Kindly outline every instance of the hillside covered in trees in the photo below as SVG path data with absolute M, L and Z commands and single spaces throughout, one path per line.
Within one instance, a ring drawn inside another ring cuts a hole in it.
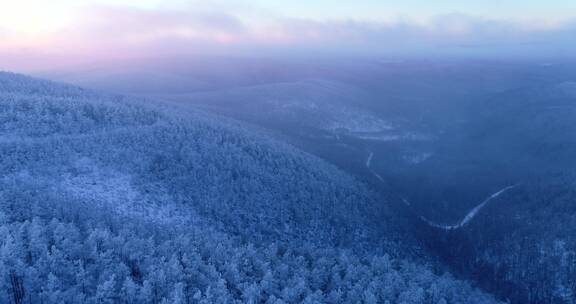
M 250 130 L 240 124 L 202 113 L 177 111 L 153 102 L 97 93 L 78 88 L 7 73 L 0 74 L 0 303 L 406 303 L 495 303 L 494 298 L 441 271 L 433 271 L 413 240 L 396 225 L 385 201 L 356 180 L 323 161 Z
M 574 303 L 576 284 L 574 278 L 576 274 L 575 229 L 575 213 L 574 208 L 576 179 L 573 174 L 563 174 L 544 178 L 520 185 L 492 204 L 488 205 L 470 225 L 461 230 L 448 232 L 436 231 L 427 235 L 432 247 L 459 272 L 478 282 L 488 290 L 505 296 L 513 303 Z

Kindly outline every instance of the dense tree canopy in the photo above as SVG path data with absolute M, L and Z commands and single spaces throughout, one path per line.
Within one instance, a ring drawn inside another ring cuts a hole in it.
M 385 203 L 361 184 L 336 168 L 286 145 L 278 143 L 234 123 L 199 113 L 183 113 L 141 100 L 96 93 L 77 88 L 5 73 L 0 76 L 0 303 L 389 303 L 491 303 L 495 300 L 447 274 L 438 274 L 411 258 L 401 258 L 411 245 L 400 246 L 394 239 L 402 235 L 392 222 Z

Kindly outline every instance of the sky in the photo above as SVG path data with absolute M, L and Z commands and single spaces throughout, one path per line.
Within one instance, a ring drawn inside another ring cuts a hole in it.
M 235 0 L 0 0 L 0 69 L 13 66 L 37 67 L 91 60 L 213 54 L 230 55 L 297 54 L 348 54 L 385 55 L 420 54 L 499 55 L 570 56 L 576 44 L 576 0 L 488 0 L 478 1 L 442 0 Z

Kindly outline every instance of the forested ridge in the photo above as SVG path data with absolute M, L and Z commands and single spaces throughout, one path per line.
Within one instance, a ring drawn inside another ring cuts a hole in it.
M 470 112 L 476 115 L 464 126 L 458 127 L 468 140 L 453 145 L 457 153 L 450 153 L 446 159 L 461 157 L 460 161 L 498 172 L 487 175 L 486 182 L 491 183 L 500 179 L 500 183 L 518 185 L 487 205 L 463 231 L 437 237 L 424 236 L 420 239 L 433 239 L 436 244 L 432 244 L 450 263 L 489 290 L 508 299 L 513 303 L 559 304 L 576 303 L 576 207 L 576 182 L 574 157 L 576 149 L 576 126 L 574 119 L 576 112 L 576 96 L 573 91 L 574 82 L 554 78 L 567 77 L 560 74 L 542 78 L 537 84 L 511 89 L 494 95 L 471 108 Z M 447 162 L 444 167 L 454 167 Z M 571 72 L 567 79 L 575 77 Z M 501 180 L 505 175 L 509 181 Z M 462 153 L 463 148 L 469 152 Z
M 147 101 L 105 94 L 8 73 L 0 73 L 0 303 L 390 303 L 494 303 L 494 298 L 447 274 L 436 273 L 409 252 L 415 246 L 396 240 L 402 235 L 385 203 L 362 184 L 325 162 L 242 127 L 202 113 L 184 113 Z
M 574 249 L 576 242 L 575 220 L 576 216 L 573 206 L 576 196 L 576 178 L 571 172 L 546 176 L 519 186 L 510 192 L 496 204 L 488 205 L 476 220 L 462 230 L 445 234 L 428 237 L 437 241 L 436 248 L 455 268 L 483 284 L 488 290 L 505 295 L 512 303 L 574 303 L 576 299 L 576 253 Z

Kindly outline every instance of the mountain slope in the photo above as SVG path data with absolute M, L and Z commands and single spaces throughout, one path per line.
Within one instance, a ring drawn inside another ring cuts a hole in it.
M 468 175 L 480 176 L 475 181 L 474 187 L 479 188 L 484 184 L 497 181 L 501 184 L 513 182 L 520 184 L 493 203 L 487 204 L 473 221 L 459 232 L 452 231 L 450 236 L 443 235 L 433 240 L 440 240 L 435 246 L 452 264 L 488 289 L 506 296 L 512 303 L 574 303 L 576 299 L 576 282 L 573 277 L 576 272 L 576 242 L 574 230 L 576 215 L 575 177 L 576 127 L 574 116 L 576 112 L 576 97 L 573 93 L 574 81 L 552 81 L 535 86 L 523 87 L 503 92 L 480 104 L 474 110 L 475 116 L 462 130 L 463 135 L 456 153 L 447 151 L 446 155 L 462 155 L 462 159 L 446 157 L 442 166 L 449 167 L 456 161 L 466 160 L 470 165 Z M 483 177 L 473 171 L 483 167 L 495 172 Z
M 437 275 L 424 266 L 399 258 L 410 254 L 392 239 L 401 235 L 393 224 L 385 203 L 359 183 L 332 166 L 288 146 L 246 130 L 240 125 L 199 113 L 183 113 L 146 101 L 100 94 L 69 86 L 3 73 L 0 77 L 0 254 L 0 277 L 0 303 L 235 303 L 344 303 L 493 303 L 494 299 L 447 275 Z
M 222 90 L 175 95 L 162 95 L 162 98 L 182 103 L 198 102 L 202 106 L 222 112 L 228 111 L 245 120 L 258 122 L 268 125 L 286 125 L 326 132 L 379 133 L 392 129 L 389 123 L 377 117 L 362 107 L 362 101 L 371 98 L 366 92 L 353 86 L 333 81 L 318 79 L 306 79 L 302 81 L 265 84 Z M 268 115 L 257 115 L 263 111 Z

